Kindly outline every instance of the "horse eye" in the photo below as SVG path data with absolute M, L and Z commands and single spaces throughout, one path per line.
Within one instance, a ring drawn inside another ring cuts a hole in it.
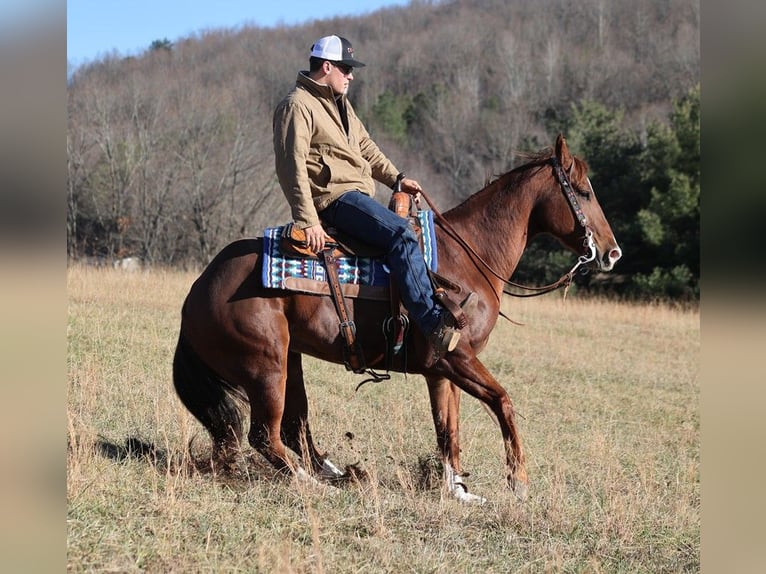
M 575 187 L 575 192 L 579 195 L 586 199 L 590 199 L 591 194 L 590 190 L 586 190 L 581 188 L 578 186 Z

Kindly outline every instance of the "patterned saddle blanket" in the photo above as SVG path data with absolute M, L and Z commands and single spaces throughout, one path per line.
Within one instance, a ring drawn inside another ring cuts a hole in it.
M 280 247 L 281 237 L 285 226 L 266 228 L 264 235 L 264 262 L 262 270 L 262 279 L 264 287 L 318 294 L 329 295 L 329 287 L 325 268 L 320 260 L 283 255 Z M 388 268 L 380 258 L 350 256 L 338 258 L 338 275 L 345 297 L 371 299 L 388 300 L 390 275 Z M 424 257 L 427 265 L 433 272 L 437 272 L 438 262 L 433 220 L 433 212 L 429 210 L 418 210 L 417 217 L 422 229 L 422 240 Z

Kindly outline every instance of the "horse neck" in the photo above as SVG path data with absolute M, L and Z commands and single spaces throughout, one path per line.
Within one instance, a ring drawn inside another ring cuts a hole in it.
M 531 215 L 536 201 L 536 192 L 531 178 L 522 178 L 520 171 L 512 171 L 499 178 L 461 204 L 445 213 L 444 217 L 452 227 L 493 270 L 503 277 L 510 278 L 522 255 L 527 242 Z

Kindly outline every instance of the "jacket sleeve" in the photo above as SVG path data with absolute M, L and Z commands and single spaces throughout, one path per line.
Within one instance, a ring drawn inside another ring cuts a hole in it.
M 357 122 L 360 136 L 360 150 L 362 155 L 369 164 L 372 170 L 372 176 L 376 180 L 391 188 L 395 185 L 397 176 L 399 172 L 394 165 L 379 148 L 372 139 L 362 123 L 353 112 L 353 119 Z
M 312 129 L 312 119 L 307 109 L 291 102 L 286 102 L 276 108 L 273 120 L 273 143 L 275 155 L 275 166 L 280 185 L 291 209 L 292 217 L 296 224 L 301 229 L 315 225 L 320 222 L 312 197 L 307 168 L 307 160 L 310 146 Z

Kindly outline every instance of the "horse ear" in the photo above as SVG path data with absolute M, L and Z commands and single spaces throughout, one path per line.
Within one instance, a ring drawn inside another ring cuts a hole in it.
M 556 142 L 555 150 L 556 155 L 560 162 L 562 166 L 565 170 L 569 170 L 573 162 L 573 159 L 570 153 L 565 139 L 563 135 L 559 132 Z

